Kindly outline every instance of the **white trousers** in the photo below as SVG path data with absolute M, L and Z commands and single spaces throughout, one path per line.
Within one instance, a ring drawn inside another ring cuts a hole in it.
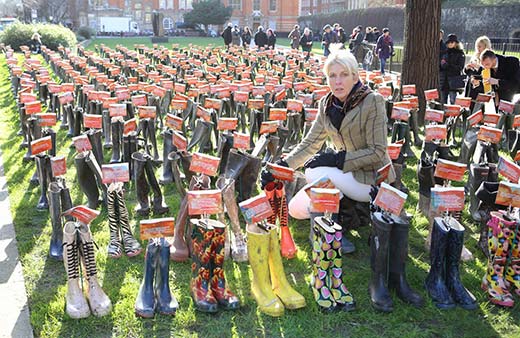
M 366 184 L 358 183 L 351 172 L 346 172 L 334 167 L 317 167 L 315 168 L 307 168 L 305 171 L 305 176 L 307 183 L 311 183 L 321 177 L 326 176 L 331 180 L 335 187 L 339 190 L 341 194 L 360 202 L 370 202 L 370 196 L 371 186 Z M 288 206 L 290 216 L 296 219 L 310 219 L 310 198 L 304 190 L 304 188 L 296 193 L 289 203 Z

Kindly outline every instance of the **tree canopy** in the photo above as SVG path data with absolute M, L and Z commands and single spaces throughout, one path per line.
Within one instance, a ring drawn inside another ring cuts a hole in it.
M 203 1 L 198 1 L 197 3 L 193 3 L 193 9 L 189 12 L 184 15 L 184 21 L 189 24 L 202 24 L 205 28 L 208 25 L 221 25 L 225 23 L 231 17 L 233 9 L 229 5 L 229 7 L 224 6 L 219 0 L 207 0 Z

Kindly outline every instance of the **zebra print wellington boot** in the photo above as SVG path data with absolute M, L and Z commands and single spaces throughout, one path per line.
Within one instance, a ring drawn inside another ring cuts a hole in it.
M 119 224 L 121 232 L 122 240 L 126 256 L 132 257 L 140 254 L 142 250 L 141 246 L 138 240 L 136 240 L 131 230 L 129 222 L 129 214 L 126 205 L 124 197 L 124 191 L 123 186 L 124 185 L 120 184 L 120 188 L 116 192 L 116 205 L 118 206 L 119 218 Z
M 117 258 L 121 257 L 122 253 L 122 246 L 119 228 L 118 201 L 117 192 L 114 188 L 114 185 L 111 185 L 108 190 L 107 197 L 107 207 L 109 226 L 110 235 L 110 239 L 107 250 L 108 252 L 108 256 L 112 258 Z

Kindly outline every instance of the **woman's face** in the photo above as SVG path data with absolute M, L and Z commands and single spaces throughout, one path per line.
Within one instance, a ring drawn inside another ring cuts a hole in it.
M 357 83 L 358 79 L 358 74 L 351 74 L 348 69 L 339 64 L 335 63 L 330 65 L 329 69 L 328 80 L 328 84 L 331 90 L 333 95 L 341 101 L 345 101 L 345 100 L 355 84 Z
M 481 42 L 482 43 L 478 43 L 477 45 L 477 49 L 478 53 L 482 53 L 486 48 L 485 44 Z
M 451 41 L 446 44 L 447 48 L 454 48 L 456 46 L 456 42 L 455 41 Z

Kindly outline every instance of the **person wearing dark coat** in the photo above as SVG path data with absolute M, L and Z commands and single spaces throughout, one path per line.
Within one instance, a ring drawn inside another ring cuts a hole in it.
M 343 27 L 339 27 L 338 32 L 338 42 L 342 44 L 344 48 L 346 41 L 347 43 L 348 38 Z
M 301 36 L 299 25 L 295 25 L 293 29 L 289 34 L 288 37 L 291 41 L 291 48 L 294 49 L 298 50 L 299 48 L 299 43 Z
M 232 25 L 230 22 L 228 25 L 221 34 L 222 39 L 223 38 L 225 46 L 228 47 L 232 42 Z
M 303 52 L 307 54 L 306 56 L 307 60 L 309 58 L 309 54 L 312 50 L 313 40 L 313 35 L 311 30 L 307 27 L 304 30 L 304 32 L 301 37 L 299 43 L 302 48 Z
M 269 49 L 275 49 L 276 41 L 276 36 L 273 30 L 269 28 L 267 31 L 267 45 Z
M 323 31 L 324 31 L 322 39 L 322 44 L 324 51 L 324 56 L 328 56 L 330 53 L 330 49 L 329 49 L 331 44 L 338 43 L 338 38 L 337 34 L 333 31 L 331 26 L 327 24 L 327 25 L 324 26 Z
M 458 92 L 462 92 L 465 86 L 464 77 L 462 74 L 465 62 L 465 55 L 455 34 L 450 34 L 446 43 L 447 49 L 445 54 L 441 57 L 440 74 L 441 99 L 443 103 L 448 103 L 448 95 L 451 104 L 454 104 Z
M 485 50 L 480 57 L 482 67 L 486 69 L 490 69 L 491 77 L 483 80 L 491 85 L 495 93 L 495 102 L 497 106 L 500 100 L 512 101 L 514 95 L 520 92 L 520 67 L 519 58 L 512 56 L 505 56 L 496 54 L 491 50 Z
M 467 76 L 467 82 L 464 97 L 472 97 L 472 102 L 470 106 L 470 111 L 473 111 L 474 101 L 479 93 L 484 93 L 484 87 L 482 83 L 482 70 L 483 68 L 480 63 L 480 55 L 487 49 L 491 49 L 491 43 L 490 39 L 486 36 L 480 36 L 475 42 L 475 51 L 468 64 L 464 67 L 464 72 Z
M 248 48 L 250 46 L 252 37 L 251 32 L 248 26 L 245 26 L 243 32 L 241 36 L 242 41 L 242 45 L 244 48 Z
M 385 67 L 387 59 L 393 55 L 394 51 L 394 47 L 393 40 L 391 36 L 388 28 L 383 28 L 383 34 L 379 38 L 376 45 L 376 54 L 377 54 L 381 64 L 381 73 L 385 75 Z
M 262 47 L 267 47 L 268 39 L 266 34 L 263 30 L 263 26 L 259 26 L 257 32 L 254 37 L 254 40 L 255 44 L 259 50 Z

